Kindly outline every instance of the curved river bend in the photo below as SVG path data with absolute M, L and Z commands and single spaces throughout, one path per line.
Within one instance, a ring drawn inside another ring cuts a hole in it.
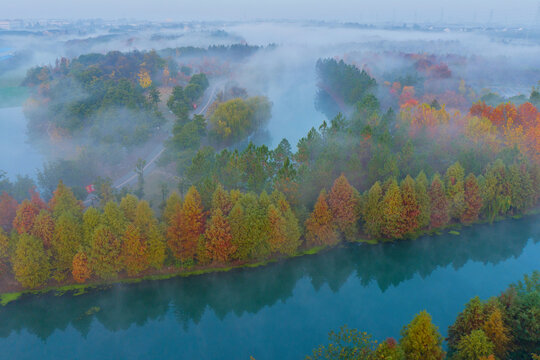
M 257 359 L 300 359 L 310 352 L 313 347 L 326 341 L 328 331 L 346 324 L 372 333 L 375 338 L 398 337 L 401 327 L 410 321 L 416 312 L 427 309 L 443 334 L 467 301 L 475 295 L 485 298 L 496 295 L 525 274 L 540 268 L 540 216 L 535 217 L 464 229 L 459 236 L 447 235 L 373 246 L 362 244 L 351 244 L 316 255 L 293 259 L 261 268 L 237 270 L 231 272 L 127 285 L 121 285 L 75 297 L 47 295 L 23 298 L 0 309 L 0 346 L 3 354 L 12 359 L 52 359 L 65 358 L 88 359 L 249 359 L 250 354 Z

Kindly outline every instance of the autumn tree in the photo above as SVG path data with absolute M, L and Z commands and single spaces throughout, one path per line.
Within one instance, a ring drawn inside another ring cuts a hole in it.
M 363 207 L 363 211 L 364 229 L 368 235 L 374 238 L 382 237 L 382 189 L 378 181 L 373 184 L 373 185 L 367 193 L 365 202 Z
M 135 218 L 135 214 L 136 210 L 139 200 L 135 196 L 131 194 L 128 194 L 122 198 L 120 202 L 120 208 L 123 212 L 124 216 L 129 222 L 133 222 Z
M 477 360 L 483 357 L 487 357 L 493 354 L 494 348 L 493 344 L 482 330 L 474 330 L 469 334 L 465 336 L 461 339 L 457 345 L 457 352 L 453 358 L 460 360 Z
M 292 256 L 299 245 L 300 233 L 297 222 L 292 213 L 287 212 L 287 216 L 283 214 L 280 209 L 273 204 L 270 204 L 268 208 L 268 219 L 270 226 L 269 244 L 272 253 L 279 253 Z
M 484 305 L 478 297 L 475 297 L 466 304 L 465 308 L 457 317 L 455 322 L 448 328 L 448 345 L 451 350 L 457 349 L 457 345 L 463 336 L 470 334 L 473 330 L 477 330 L 482 328 L 486 320 L 486 315 Z
M 424 172 L 422 170 L 418 175 L 415 180 L 415 193 L 419 208 L 418 223 L 419 228 L 426 228 L 430 223 L 431 214 L 430 203 L 430 198 L 428 192 L 428 187 L 429 187 L 427 178 Z
M 114 235 L 118 239 L 120 239 L 124 233 L 125 229 L 127 225 L 127 221 L 122 211 L 116 202 L 110 201 L 104 206 L 103 212 L 101 215 L 100 223 L 106 226 Z
M 82 240 L 81 244 L 87 249 L 89 249 L 93 240 L 94 231 L 100 223 L 101 219 L 100 211 L 93 207 L 89 207 L 83 214 L 82 231 Z
M 333 216 L 327 202 L 327 197 L 325 189 L 322 189 L 313 210 L 306 222 L 306 238 L 308 246 L 333 245 L 338 242 L 338 236 L 335 227 L 335 223 L 333 220 Z
M 49 261 L 41 241 L 32 236 L 25 233 L 22 233 L 19 237 L 14 256 L 12 260 L 13 270 L 16 279 L 24 288 L 36 288 L 46 283 L 49 277 L 50 269 Z
M 134 224 L 139 231 L 147 247 L 146 254 L 148 265 L 156 269 L 161 268 L 166 256 L 166 243 L 161 228 L 156 219 L 151 208 L 147 201 L 141 200 L 138 204 L 135 213 Z
M 94 232 L 89 257 L 90 267 L 93 273 L 102 279 L 108 280 L 115 279 L 120 268 L 119 263 L 119 258 L 121 250 L 121 245 L 120 241 L 109 227 L 105 225 L 99 225 Z
M 392 239 L 398 239 L 402 237 L 405 231 L 403 220 L 404 212 L 403 202 L 400 190 L 395 179 L 393 179 L 384 196 L 381 204 L 382 210 L 382 232 L 385 237 Z
M 464 188 L 464 204 L 465 202 L 464 210 L 461 216 L 461 222 L 465 224 L 469 224 L 474 222 L 478 219 L 480 211 L 482 207 L 482 201 L 480 189 L 477 179 L 475 175 L 471 173 L 467 177 L 465 181 Z
M 68 212 L 61 214 L 56 222 L 51 247 L 52 258 L 51 263 L 53 270 L 53 275 L 59 282 L 65 279 L 67 275 L 71 273 L 73 261 L 73 258 L 77 252 L 82 240 L 82 234 L 79 222 L 72 213 Z
M 442 348 L 442 337 L 439 333 L 437 327 L 432 324 L 431 317 L 425 310 L 415 316 L 411 323 L 404 327 L 401 332 L 401 337 L 400 344 L 408 360 L 441 360 L 445 357 L 445 353 Z
M 223 216 L 227 216 L 232 208 L 233 204 L 231 200 L 229 192 L 225 190 L 221 184 L 218 184 L 213 194 L 212 199 L 212 203 L 211 207 L 213 212 L 218 209 L 221 210 Z
M 82 283 L 86 282 L 86 280 L 90 278 L 91 272 L 88 261 L 88 257 L 84 251 L 80 251 L 73 257 L 72 270 L 72 274 L 74 281 L 78 283 Z
M 53 196 L 50 200 L 48 205 L 52 213 L 54 218 L 58 218 L 62 213 L 67 212 L 72 212 L 79 219 L 82 214 L 83 206 L 81 202 L 77 200 L 72 191 L 69 187 L 65 186 L 61 180 L 56 189 L 53 193 Z
M 123 238 L 121 252 L 121 256 L 124 267 L 129 276 L 135 276 L 148 268 L 147 245 L 145 240 L 141 234 L 140 230 L 134 224 L 129 224 L 126 228 Z
M 6 232 L 10 232 L 12 228 L 14 219 L 16 215 L 17 211 L 18 204 L 16 200 L 7 193 L 3 191 L 0 197 L 0 225 Z
M 412 233 L 417 229 L 419 225 L 418 220 L 420 213 L 420 207 L 417 200 L 415 188 L 415 182 L 408 174 L 407 177 L 402 181 L 401 186 L 401 193 L 403 205 L 403 211 L 402 222 L 403 230 L 404 234 Z
M 42 241 L 45 248 L 47 249 L 51 246 L 54 236 L 55 222 L 48 210 L 41 210 L 38 215 L 35 219 L 31 232 L 31 234 Z
M 429 190 L 430 204 L 430 228 L 440 228 L 445 226 L 449 222 L 448 205 L 446 195 L 443 182 L 441 180 L 439 175 L 435 174 L 431 185 Z
M 497 307 L 491 313 L 488 317 L 484 324 L 482 329 L 494 346 L 493 353 L 500 359 L 506 358 L 511 344 L 510 331 L 506 327 L 503 320 L 503 315 L 501 309 Z
M 353 240 L 358 233 L 357 222 L 359 218 L 358 210 L 358 193 L 349 183 L 345 176 L 343 174 L 336 179 L 328 195 L 328 204 L 334 221 L 336 225 L 336 229 L 344 235 L 349 240 Z
M 182 205 L 182 200 L 180 196 L 177 192 L 172 192 L 168 198 L 164 210 L 163 208 L 162 219 L 167 225 L 171 225 L 171 223 L 174 219 L 176 213 L 177 214 L 181 211 Z
M 13 221 L 13 226 L 18 233 L 21 234 L 25 233 L 29 234 L 33 227 L 35 219 L 39 213 L 39 209 L 33 204 L 28 200 L 24 200 L 17 209 L 16 215 Z
M 173 217 L 173 224 L 169 226 L 168 233 L 168 244 L 176 258 L 185 261 L 193 260 L 195 255 L 198 239 L 204 233 L 204 214 L 199 193 L 193 185 L 187 193 L 183 203 L 181 211 L 177 211 Z
M 0 230 L 0 275 L 1 277 L 4 273 L 6 269 L 7 263 L 9 259 L 9 250 L 10 246 L 9 242 L 9 238 L 5 232 L 1 227 Z
M 218 206 L 213 212 L 211 217 L 205 234 L 206 240 L 206 248 L 212 261 L 219 263 L 226 263 L 230 260 L 236 249 L 232 242 L 231 228 L 227 218 L 223 214 L 221 209 Z
M 465 173 L 463 168 L 458 161 L 451 166 L 447 170 L 445 176 L 445 185 L 448 202 L 449 215 L 453 219 L 459 220 L 464 210 L 465 205 L 464 194 L 464 179 Z

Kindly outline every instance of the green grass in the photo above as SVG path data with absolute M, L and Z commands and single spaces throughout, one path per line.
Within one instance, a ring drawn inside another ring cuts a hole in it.
M 24 292 L 16 292 L 14 293 L 10 293 L 0 294 L 0 305 L 4 306 L 11 302 L 16 300 L 22 296 Z

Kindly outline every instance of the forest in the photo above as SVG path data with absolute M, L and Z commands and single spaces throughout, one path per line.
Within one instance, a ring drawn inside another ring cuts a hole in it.
M 448 353 L 443 348 L 443 339 L 429 314 L 425 311 L 418 313 L 409 324 L 403 327 L 399 342 L 392 337 L 380 342 L 375 340 L 367 333 L 344 326 L 337 332 L 329 332 L 329 345 L 323 345 L 313 350 L 313 354 L 305 359 L 353 359 L 364 360 L 387 359 L 420 359 L 439 360 L 446 359 L 469 360 L 522 359 L 539 359 L 540 346 L 539 317 L 537 311 L 540 301 L 540 273 L 536 271 L 529 275 L 525 275 L 523 281 L 513 284 L 499 296 L 483 301 L 476 297 L 470 300 L 448 330 L 448 336 L 445 340 L 448 344 Z
M 511 104 L 502 104 L 494 108 L 482 102 L 474 104 L 467 115 L 450 114 L 444 109 L 425 104 L 403 109 L 396 116 L 389 111 L 379 116 L 376 96 L 367 92 L 348 119 L 340 114 L 299 141 L 297 153 L 293 153 L 287 141 L 283 140 L 275 150 L 250 144 L 243 150 L 223 150 L 217 154 L 209 145 L 198 151 L 186 171 L 186 184 L 167 198 L 165 191 L 159 208 L 161 215 L 156 217 L 148 202 L 130 194 L 115 194 L 109 182 L 100 182 L 97 191 L 99 203 L 86 209 L 69 188 L 60 182 L 47 204 L 32 187 L 29 198 L 19 201 L 4 190 L 0 202 L 2 229 L 0 239 L 3 279 L 12 288 L 39 288 L 45 285 L 102 281 L 164 273 L 255 263 L 337 244 L 343 241 L 383 241 L 413 238 L 425 233 L 438 232 L 445 228 L 525 214 L 536 206 L 540 193 L 540 176 L 538 162 L 534 155 L 537 139 L 527 137 L 538 123 L 539 113 L 529 102 L 516 108 Z M 168 104 L 171 109 L 179 109 L 179 118 L 186 116 L 181 100 L 182 88 L 178 87 Z M 204 126 L 204 117 L 192 119 Z M 218 106 L 210 121 L 223 105 L 229 103 L 225 102 Z M 501 106 L 515 111 L 505 111 L 501 116 Z

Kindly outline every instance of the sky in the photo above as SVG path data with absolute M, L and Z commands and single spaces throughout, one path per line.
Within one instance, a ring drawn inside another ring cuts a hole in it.
M 14 1 L 2 0 L 0 18 L 10 19 L 17 18 L 59 18 L 66 19 L 97 18 L 110 19 L 125 18 L 154 21 L 217 20 L 289 19 L 294 20 L 305 20 L 309 19 L 366 22 L 390 21 L 419 22 L 464 22 L 486 23 L 491 22 L 528 25 L 539 21 L 540 0 L 375 0 L 189 0 L 68 0 L 18 0 Z

